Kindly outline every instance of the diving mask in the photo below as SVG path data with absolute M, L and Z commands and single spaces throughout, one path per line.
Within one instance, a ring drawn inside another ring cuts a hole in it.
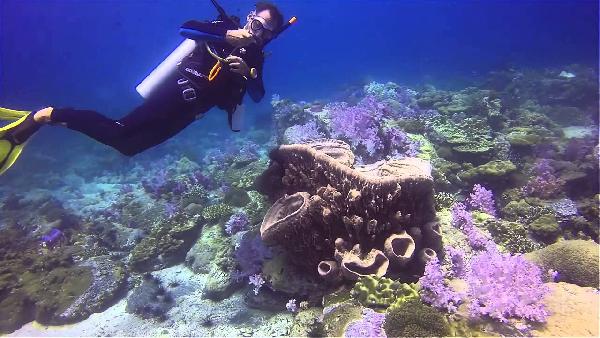
M 256 14 L 256 11 L 253 11 L 248 14 L 246 28 L 250 31 L 253 36 L 263 37 L 266 30 L 269 34 L 270 32 L 269 36 L 273 36 L 274 28 L 270 26 L 266 19 Z

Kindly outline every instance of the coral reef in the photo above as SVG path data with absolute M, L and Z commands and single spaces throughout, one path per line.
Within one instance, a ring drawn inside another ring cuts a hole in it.
M 404 303 L 397 307 L 391 309 L 385 316 L 384 330 L 388 337 L 429 337 L 436 336 L 442 337 L 450 335 L 450 328 L 443 314 L 431 307 L 423 304 L 418 300 L 412 300 Z
M 351 323 L 362 319 L 362 307 L 349 303 L 341 303 L 329 306 L 328 306 L 323 309 L 322 330 L 325 334 L 322 336 L 333 337 L 342 337 L 346 331 L 347 328 Z
M 44 175 L 15 173 L 0 188 L 0 332 L 26 336 L 48 335 L 231 336 L 492 336 L 545 336 L 598 335 L 598 300 L 599 178 L 597 70 L 571 64 L 560 69 L 524 70 L 515 67 L 490 74 L 481 85 L 457 90 L 441 90 L 429 85 L 416 90 L 391 82 L 373 82 L 349 87 L 327 100 L 294 102 L 274 95 L 271 128 L 262 121 L 246 132 L 229 137 L 212 131 L 193 138 L 181 137 L 128 160 L 105 154 L 102 147 L 76 146 L 79 156 L 59 156 L 56 161 L 32 147 L 28 165 L 35 169 L 35 158 L 43 159 Z M 80 322 L 58 328 L 44 326 Z M 25 324 L 34 320 L 43 325 Z
M 166 289 L 161 280 L 148 273 L 144 275 L 142 283 L 138 286 L 134 288 L 129 298 L 128 296 L 126 310 L 127 312 L 134 313 L 145 319 L 154 318 L 162 321 L 166 320 L 169 309 L 173 307 L 174 303 L 173 296 Z
M 341 272 L 347 279 L 356 279 L 361 275 L 376 274 L 381 276 L 387 273 L 389 259 L 382 251 L 388 238 L 396 233 L 404 232 L 406 237 L 420 237 L 412 242 L 419 244 L 410 252 L 419 252 L 428 246 L 438 250 L 442 239 L 434 226 L 424 226 L 436 218 L 433 203 L 432 179 L 428 162 L 418 159 L 396 160 L 363 167 L 350 167 L 353 156 L 346 145 L 337 141 L 326 140 L 302 145 L 283 145 L 271 152 L 272 163 L 261 180 L 263 191 L 276 201 L 266 214 L 261 227 L 261 237 L 268 244 L 278 244 L 283 246 L 297 263 L 315 270 L 320 261 L 337 260 Z M 408 254 L 402 240 L 392 240 L 391 250 L 399 250 L 397 257 Z M 275 186 L 267 183 L 281 181 Z
M 107 256 L 99 256 L 76 263 L 74 259 L 81 253 L 81 249 L 65 243 L 51 249 L 41 247 L 39 241 L 28 239 L 25 229 L 16 224 L 0 228 L 0 331 L 5 332 L 13 331 L 25 323 L 34 320 L 44 324 L 60 324 L 77 322 L 86 318 L 95 312 L 103 311 L 123 290 L 127 274 L 122 263 L 113 261 Z
M 558 272 L 557 282 L 564 282 L 597 288 L 599 287 L 598 244 L 592 241 L 576 240 L 567 240 L 552 244 L 544 248 L 532 252 L 525 255 L 526 258 L 539 265 L 543 271 L 553 270 Z
M 385 308 L 392 306 L 398 306 L 402 303 L 412 299 L 418 299 L 419 295 L 415 285 L 403 283 L 384 277 L 368 276 L 363 276 L 355 284 L 351 292 L 352 297 L 360 302 L 364 306 L 370 307 Z
M 200 228 L 198 215 L 191 217 L 182 213 L 178 213 L 175 217 L 163 221 L 154 226 L 150 234 L 144 238 L 132 249 L 129 263 L 132 269 L 141 272 L 153 270 L 159 267 L 166 267 L 183 261 L 187 252 L 192 245 Z
M 350 323 L 346 329 L 344 333 L 344 337 L 387 337 L 383 329 L 383 325 L 385 318 L 385 314 L 378 313 L 369 308 L 364 308 L 362 312 L 362 317 L 360 320 Z
M 542 283 L 540 269 L 534 264 L 528 261 L 522 256 L 513 256 L 509 254 L 501 254 L 492 250 L 488 250 L 477 255 L 471 260 L 469 272 L 467 278 L 469 287 L 467 295 L 471 300 L 469 310 L 473 317 L 488 316 L 503 322 L 507 321 L 507 317 L 516 317 L 538 322 L 544 322 L 549 315 L 542 300 L 549 291 Z
M 529 230 L 535 238 L 537 238 L 546 243 L 551 243 L 555 242 L 558 237 L 560 233 L 560 227 L 554 215 L 550 214 L 542 215 L 529 224 Z

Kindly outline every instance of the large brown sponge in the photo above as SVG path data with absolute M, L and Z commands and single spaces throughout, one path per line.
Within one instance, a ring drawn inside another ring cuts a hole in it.
M 338 261 L 341 273 L 349 280 L 368 274 L 386 275 L 390 258 L 394 263 L 390 268 L 400 268 L 412 261 L 417 262 L 412 256 L 428 246 L 440 254 L 441 236 L 431 229 L 436 229 L 432 177 L 429 162 L 415 158 L 379 162 L 366 166 L 354 166 L 354 157 L 348 145 L 338 140 L 319 140 L 304 144 L 282 145 L 270 152 L 271 164 L 259 180 L 258 188 L 276 202 L 266 214 L 261 227 L 261 237 L 268 245 L 280 245 L 290 253 L 294 262 L 317 272 L 317 266 L 324 261 Z M 412 247 L 399 253 L 406 264 L 395 264 L 399 257 L 385 257 L 385 241 L 392 237 L 396 238 L 401 233 Z M 425 237 L 412 240 L 411 233 Z

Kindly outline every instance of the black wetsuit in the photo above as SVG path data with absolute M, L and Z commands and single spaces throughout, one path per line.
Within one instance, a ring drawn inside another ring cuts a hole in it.
M 228 112 L 230 128 L 232 115 L 241 101 L 247 89 L 254 102 L 260 101 L 265 94 L 262 79 L 262 71 L 264 59 L 262 49 L 255 44 L 235 50 L 234 54 L 243 58 L 249 68 L 256 68 L 259 76 L 255 79 L 247 79 L 240 75 L 229 71 L 225 64 L 216 78 L 209 82 L 207 77 L 216 60 L 207 52 L 204 41 L 199 41 L 194 52 L 184 59 L 179 66 L 179 71 L 174 73 L 156 89 L 144 103 L 120 119 L 114 120 L 92 110 L 79 110 L 68 108 L 54 109 L 52 113 L 52 123 L 65 123 L 69 129 L 81 132 L 98 141 L 114 148 L 125 155 L 131 156 L 163 142 L 175 135 L 211 108 L 216 106 Z M 232 24 L 221 21 L 206 22 L 188 21 L 181 27 L 195 29 L 218 36 L 224 37 L 227 30 L 240 28 Z M 220 57 L 226 57 L 234 48 L 223 40 L 207 42 Z M 184 95 L 183 91 L 191 86 L 194 90 L 195 99 L 190 100 L 190 95 Z M 182 85 L 185 80 L 190 81 Z

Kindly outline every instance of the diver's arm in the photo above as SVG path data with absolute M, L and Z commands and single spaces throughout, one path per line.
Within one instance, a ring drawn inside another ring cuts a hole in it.
M 195 40 L 208 41 L 224 41 L 228 30 L 223 27 L 210 22 L 203 22 L 192 20 L 186 22 L 181 26 L 180 30 L 180 34 L 186 38 Z

